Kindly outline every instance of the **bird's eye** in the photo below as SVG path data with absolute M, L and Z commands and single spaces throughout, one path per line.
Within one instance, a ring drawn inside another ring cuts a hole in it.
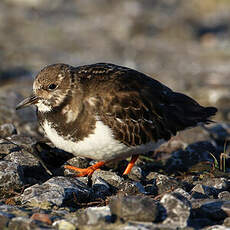
M 58 86 L 55 84 L 51 84 L 47 87 L 51 90 L 53 90 Z

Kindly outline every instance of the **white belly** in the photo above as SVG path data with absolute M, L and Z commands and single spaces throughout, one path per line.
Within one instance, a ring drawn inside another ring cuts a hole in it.
M 149 151 L 154 149 L 159 143 L 152 142 L 147 144 L 136 147 L 129 147 L 115 139 L 112 133 L 112 131 L 108 126 L 104 125 L 102 121 L 97 121 L 95 130 L 93 134 L 91 134 L 87 137 L 80 141 L 76 142 L 70 141 L 72 140 L 67 140 L 58 134 L 54 128 L 52 128 L 50 123 L 46 119 L 42 125 L 45 132 L 47 136 L 55 146 L 66 151 L 78 156 L 86 157 L 100 161 L 113 159 L 120 158 L 125 158 L 131 155 L 136 154 L 143 154 Z

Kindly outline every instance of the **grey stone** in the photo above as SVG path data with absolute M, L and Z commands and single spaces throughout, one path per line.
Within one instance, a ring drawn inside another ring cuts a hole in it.
M 166 192 L 169 191 L 176 189 L 178 186 L 179 188 L 180 183 L 174 178 L 173 177 L 169 177 L 165 175 L 157 173 L 152 173 L 153 175 L 153 177 L 155 181 L 155 185 L 157 189 L 158 194 L 161 194 Z
M 54 229 L 61 230 L 76 230 L 76 226 L 69 222 L 63 219 L 62 220 L 58 220 L 53 222 L 52 226 L 56 228 Z
M 212 195 L 217 195 L 218 193 L 217 189 L 216 189 L 212 187 L 207 186 L 200 184 L 196 184 L 191 191 L 192 198 L 198 199 L 207 198 Z
M 14 219 L 13 217 L 9 223 L 8 228 L 11 230 L 20 230 L 31 229 L 31 224 L 32 220 L 26 217 L 14 217 Z
M 128 1 L 118 0 L 114 1 L 98 0 L 94 1 L 36 0 L 2 0 L 0 4 L 0 42 L 1 46 L 0 61 L 0 125 L 7 123 L 14 124 L 20 136 L 24 135 L 40 137 L 41 129 L 38 129 L 34 109 L 30 108 L 15 112 L 15 104 L 31 93 L 32 79 L 31 75 L 36 73 L 45 65 L 49 63 L 65 62 L 74 65 L 104 61 L 108 61 L 134 68 L 153 76 L 177 91 L 184 92 L 191 95 L 203 105 L 217 106 L 219 111 L 214 121 L 230 120 L 229 88 L 230 84 L 229 51 L 230 43 L 229 36 L 230 6 L 229 1 L 224 0 L 214 1 L 182 1 L 176 0 L 142 1 L 136 0 Z M 165 165 L 160 163 L 172 157 L 171 172 L 176 173 L 181 169 L 186 170 L 195 163 L 213 159 L 205 145 L 198 144 L 199 152 L 193 147 L 185 150 L 185 145 L 205 140 L 212 139 L 218 150 L 223 151 L 224 142 L 230 138 L 229 125 L 225 123 L 219 124 L 214 123 L 212 133 L 203 133 L 201 128 L 189 129 L 180 133 L 170 141 L 164 149 L 159 149 L 157 154 L 149 152 L 150 161 L 145 159 L 142 169 L 144 174 L 152 170 L 165 170 Z M 115 179 L 111 182 L 99 175 L 114 189 L 113 193 L 139 194 L 143 183 L 146 191 L 153 195 L 157 195 L 155 179 L 147 185 L 143 181 L 139 182 L 140 177 L 129 177 L 139 181 L 135 185 L 133 181 L 124 182 Z M 96 230 L 133 229 L 149 230 L 156 229 L 173 229 L 173 224 L 149 224 L 137 223 L 132 222 L 107 225 L 92 225 L 90 229 Z M 17 154 L 1 142 L 0 147 L 0 158 L 4 160 L 7 154 L 11 155 L 7 159 L 21 165 L 29 165 L 24 154 L 20 163 L 20 152 Z M 208 202 L 215 202 L 209 197 L 205 199 L 192 199 L 193 208 L 192 213 L 201 217 L 201 206 Z M 209 229 L 219 228 L 224 219 L 217 221 L 220 226 L 216 226 L 209 214 L 202 219 L 195 218 L 200 222 L 205 221 Z M 222 201 L 228 200 L 229 187 L 216 183 L 221 185 L 216 188 Z M 172 189 L 175 193 L 173 182 L 169 180 L 169 186 L 157 184 L 160 189 L 159 197 Z M 206 183 L 199 171 L 200 177 L 189 182 L 194 185 L 197 179 L 202 186 L 216 187 Z M 33 176 L 38 172 L 28 170 L 25 174 L 23 167 L 24 177 Z M 177 181 L 182 182 L 188 175 L 184 174 L 177 177 Z M 81 230 L 90 230 L 88 225 L 75 226 Z M 149 162 L 156 159 L 156 168 L 148 166 Z M 70 212 L 68 208 L 75 200 L 70 199 L 70 203 L 65 208 L 66 212 Z M 228 173 L 220 173 L 221 177 L 228 177 Z M 67 214 L 60 215 L 59 219 L 67 218 Z M 210 183 L 217 179 L 210 177 Z M 27 209 L 28 215 L 31 215 L 31 210 Z M 179 190 L 178 193 L 188 198 Z M 12 208 L 6 212 L 14 212 Z M 83 206 L 91 205 L 86 202 Z M 161 73 L 155 77 L 154 73 Z M 214 174 L 219 170 L 214 170 L 213 175 Z
M 228 179 L 221 177 L 212 178 L 210 177 L 206 177 L 202 180 L 202 184 L 206 186 L 215 188 L 216 190 L 218 189 L 219 191 L 223 190 L 227 190 L 230 186 L 230 181 Z
M 195 217 L 197 218 L 192 218 L 190 222 L 190 225 L 192 225 L 193 229 L 202 229 L 207 226 L 211 226 L 215 224 L 215 221 L 212 220 L 208 218 L 203 217 L 198 215 L 198 216 Z
M 21 190 L 24 184 L 23 182 L 24 180 L 24 174 L 22 169 L 19 164 L 9 161 L 0 161 L 0 194 L 5 197 L 10 196 L 14 191 Z
M 225 191 L 221 192 L 218 194 L 218 198 L 223 200 L 228 201 L 226 200 L 230 201 L 230 192 L 228 191 Z
M 81 157 L 73 157 L 73 158 L 68 160 L 67 162 L 66 160 L 66 164 L 67 164 L 80 168 L 87 168 L 89 165 L 89 160 L 85 159 L 87 158 Z M 66 169 L 66 171 L 70 171 L 71 173 L 71 170 Z
M 190 200 L 192 208 L 193 209 L 199 210 L 201 206 L 208 203 L 214 202 L 218 201 L 215 199 L 207 198 L 205 199 L 192 199 Z
M 117 217 L 125 220 L 128 221 L 128 220 L 143 221 L 151 222 L 155 221 L 158 215 L 158 207 L 156 202 L 152 199 L 148 197 L 138 196 L 117 196 L 119 197 L 114 197 L 110 202 L 109 204 L 110 208 L 112 214 L 117 216 Z
M 41 185 L 37 184 L 30 187 L 26 189 L 22 195 L 22 200 L 23 204 L 27 204 L 28 205 L 42 208 L 47 209 L 53 206 L 62 206 L 64 202 L 71 199 L 75 199 L 77 203 L 78 202 L 85 202 L 89 199 L 91 191 L 85 184 L 78 180 L 74 178 L 69 178 L 58 176 L 60 177 L 54 177 L 50 179 Z
M 189 218 L 190 214 L 191 206 L 189 201 L 185 197 L 178 193 L 173 193 L 169 194 L 165 194 L 161 199 L 160 202 L 166 210 L 166 219 L 162 222 L 165 224 L 170 224 L 173 226 L 181 227 L 182 228 L 187 226 L 187 222 Z
M 100 198 L 105 199 L 106 197 L 111 195 L 112 194 L 111 189 L 108 183 L 100 177 L 97 177 L 96 179 L 95 177 L 92 188 L 94 193 L 94 197 L 96 198 Z
M 0 126 L 0 137 L 4 137 L 4 138 L 12 135 L 17 133 L 16 129 L 14 125 L 10 123 L 7 123 Z
M 28 212 L 25 210 L 16 206 L 17 205 L 11 205 L 1 204 L 0 207 L 0 212 L 2 213 L 6 213 L 4 214 L 9 215 L 10 219 L 12 214 L 13 216 L 11 217 L 16 216 L 23 216 L 27 217 L 28 216 Z
M 135 165 L 134 166 L 131 171 L 128 175 L 129 178 L 136 181 L 140 181 L 141 180 L 143 176 L 143 172 L 141 168 L 139 166 Z
M 221 225 L 214 225 L 207 227 L 203 228 L 203 230 L 226 230 L 226 227 Z
M 14 215 L 9 213 L 0 211 L 0 229 L 2 229 L 6 228 L 10 220 L 10 219 L 14 217 Z
M 80 225 L 98 225 L 101 221 L 102 223 L 111 222 L 111 214 L 110 209 L 108 206 L 104 206 L 102 207 L 90 207 L 84 210 L 84 212 L 80 215 L 79 220 L 80 218 L 79 222 L 82 224 Z
M 223 210 L 222 206 L 223 206 L 225 202 L 223 201 L 206 201 L 206 202 L 202 204 L 198 210 L 196 210 L 196 211 L 200 217 L 203 216 L 215 221 L 219 221 L 224 219 L 228 216 L 226 212 Z M 228 202 L 224 205 L 226 205 L 226 209 L 224 210 L 228 210 L 229 202 Z
M 118 185 L 118 189 L 119 191 L 124 193 L 128 195 L 133 195 L 142 193 L 145 194 L 147 193 L 143 185 L 139 182 L 131 181 L 132 180 L 127 180 L 122 182 Z
M 229 228 L 230 228 L 230 217 L 228 217 L 224 219 L 224 224 L 223 222 L 224 226 L 225 226 Z
M 99 177 L 106 181 L 107 183 L 116 188 L 120 187 L 119 186 L 124 180 L 123 178 L 119 176 L 114 172 L 107 171 L 101 170 L 97 170 L 93 173 L 92 178 L 93 183 L 95 183 L 94 181 Z
M 13 144 L 6 140 L 2 139 L 0 139 L 0 159 L 2 159 L 8 154 L 15 151 L 19 151 L 19 148 L 17 147 Z
M 221 209 L 225 212 L 228 217 L 230 217 L 230 201 L 225 201 L 221 207 Z
M 124 230 L 174 230 L 172 229 L 178 230 L 178 228 L 173 226 L 169 224 L 160 224 L 162 223 L 157 224 L 153 223 L 135 222 L 129 222 L 124 225 L 119 227 L 120 228 L 115 228 L 113 229 Z M 187 230 L 194 230 L 194 228 L 188 227 L 184 228 L 180 228 L 180 229 Z
M 9 141 L 16 144 L 16 145 L 30 149 L 37 141 L 35 138 L 27 136 L 21 135 L 13 135 L 7 139 L 9 140 Z
M 145 194 L 149 194 L 145 189 L 145 187 L 139 182 L 133 181 L 133 183 L 136 187 L 138 189 L 139 193 Z
M 173 193 L 177 193 L 181 195 L 187 199 L 190 200 L 191 199 L 191 195 L 183 189 L 182 188 L 178 188 L 174 190 Z
M 20 165 L 22 168 L 29 167 L 39 166 L 39 160 L 37 159 L 31 154 L 25 151 L 19 150 L 18 151 L 16 146 L 15 148 L 15 151 L 12 152 L 5 157 L 4 160 L 11 161 L 15 163 Z
M 189 145 L 186 149 L 183 150 L 179 150 L 173 153 L 171 158 L 167 161 L 166 166 L 168 172 L 181 171 L 186 171 L 191 167 L 199 163 L 199 162 L 208 161 L 212 162 L 213 160 L 212 156 L 211 156 L 210 152 L 212 152 L 212 153 L 216 151 L 216 149 L 210 142 L 206 141 L 201 141 Z

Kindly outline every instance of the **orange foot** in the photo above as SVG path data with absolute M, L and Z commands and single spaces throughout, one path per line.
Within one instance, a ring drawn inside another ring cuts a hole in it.
M 90 176 L 92 175 L 94 171 L 98 169 L 106 163 L 103 161 L 101 161 L 89 167 L 84 169 L 75 167 L 75 166 L 68 165 L 64 166 L 66 169 L 75 170 L 73 171 L 77 172 L 77 177 Z
M 136 160 L 138 159 L 139 155 L 133 155 L 131 159 L 124 172 L 123 175 L 126 175 L 130 173 L 132 169 L 135 164 Z
M 75 166 L 68 165 L 64 166 L 67 169 L 73 170 L 73 171 L 77 172 L 77 177 L 90 176 L 94 173 L 94 171 L 98 169 L 106 163 L 103 161 L 101 161 L 85 169 L 75 167 Z M 129 163 L 124 172 L 123 175 L 125 175 L 129 174 L 133 167 L 135 163 L 139 156 L 140 155 L 133 155 L 130 162 Z

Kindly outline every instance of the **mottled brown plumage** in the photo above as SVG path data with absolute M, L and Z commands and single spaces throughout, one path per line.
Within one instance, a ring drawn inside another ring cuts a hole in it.
M 38 117 L 39 121 L 44 128 L 48 124 L 50 126 L 46 130 L 47 134 L 52 127 L 55 131 L 55 135 L 62 136 L 66 141 L 70 140 L 74 143 L 81 143 L 96 132 L 96 128 L 98 124 L 103 125 L 111 130 L 112 138 L 127 147 L 133 147 L 133 154 L 135 154 L 136 147 L 156 142 L 161 139 L 168 140 L 179 131 L 203 123 L 210 123 L 209 117 L 215 115 L 217 109 L 213 107 L 204 107 L 200 105 L 193 99 L 183 94 L 175 92 L 159 82 L 144 74 L 129 68 L 118 66 L 113 64 L 99 63 L 97 64 L 74 67 L 64 64 L 54 64 L 43 69 L 36 78 L 33 86 L 34 94 L 32 102 L 28 99 L 18 106 L 21 107 L 32 103 L 38 105 Z M 113 154 L 110 158 L 115 159 L 117 154 Z M 120 151 L 117 157 L 121 157 Z M 97 147 L 100 149 L 100 142 Z M 124 156 L 127 156 L 124 151 Z

